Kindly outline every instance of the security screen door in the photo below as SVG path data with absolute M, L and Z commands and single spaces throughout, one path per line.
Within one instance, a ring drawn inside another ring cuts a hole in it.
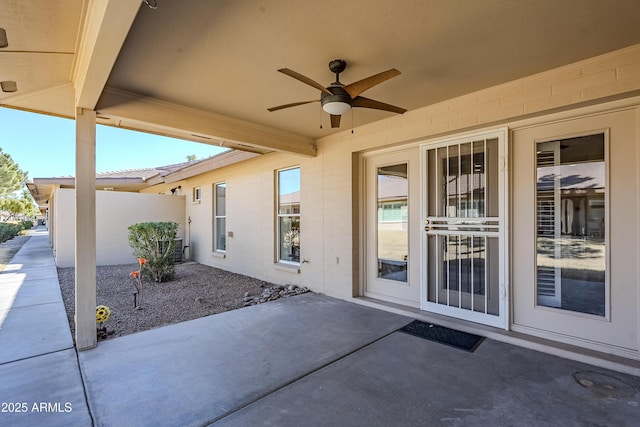
M 424 176 L 423 183 L 424 217 L 424 230 L 423 245 L 425 257 L 423 275 L 426 291 L 422 300 L 422 309 L 494 326 L 506 327 L 506 229 L 505 225 L 506 193 L 506 131 L 497 131 L 448 141 L 444 143 L 423 146 Z

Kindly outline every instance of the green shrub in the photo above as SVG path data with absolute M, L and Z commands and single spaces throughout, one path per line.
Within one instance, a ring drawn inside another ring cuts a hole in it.
M 20 225 L 13 223 L 0 223 L 0 243 L 4 242 L 11 239 L 20 233 L 21 229 Z
M 147 222 L 134 224 L 128 227 L 129 234 L 128 237 L 130 246 L 133 247 L 135 258 L 143 258 L 147 261 L 142 267 L 142 274 L 147 275 L 157 282 L 167 281 L 173 279 L 175 272 L 174 266 L 175 256 L 175 240 L 178 228 L 178 224 L 174 222 Z
M 28 230 L 32 228 L 33 228 L 34 223 L 30 220 L 21 220 L 19 223 L 20 230 Z

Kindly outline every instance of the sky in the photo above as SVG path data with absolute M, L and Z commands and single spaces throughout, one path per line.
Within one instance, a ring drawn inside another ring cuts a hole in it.
M 75 121 L 0 107 L 0 147 L 19 165 L 20 169 L 28 173 L 28 179 L 68 176 L 75 176 Z M 185 162 L 188 155 L 195 155 L 198 160 L 223 152 L 224 148 L 106 126 L 96 125 L 96 173 L 161 166 Z

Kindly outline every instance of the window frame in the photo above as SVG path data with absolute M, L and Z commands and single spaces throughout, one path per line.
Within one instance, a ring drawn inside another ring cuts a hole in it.
M 409 192 L 409 161 L 403 161 L 378 164 L 376 168 L 375 189 L 376 211 L 375 239 L 376 245 L 376 257 L 378 266 L 377 279 L 388 281 L 402 285 L 409 285 L 410 234 L 409 233 L 409 205 L 410 201 Z M 406 236 L 406 241 L 404 259 L 399 259 L 383 258 L 381 255 L 381 246 L 383 239 L 380 230 L 380 225 L 390 222 L 400 222 L 406 225 L 404 229 Z M 387 167 L 396 168 L 399 166 L 404 166 L 404 178 L 406 185 L 406 194 L 402 195 L 398 195 L 396 199 L 389 200 L 385 200 L 381 193 L 381 176 L 393 176 L 389 173 L 382 173 Z M 382 273 L 382 269 L 385 261 L 388 265 L 395 262 L 404 263 L 403 270 L 405 274 L 404 279 L 391 278 Z M 398 210 L 399 218 L 388 218 L 392 210 Z M 400 197 L 404 197 L 404 201 L 400 201 Z
M 280 191 L 281 173 L 297 169 L 298 171 L 298 192 L 300 192 L 301 181 L 300 177 L 301 171 L 300 165 L 279 169 L 275 171 L 275 262 L 278 264 L 283 264 L 293 266 L 300 266 L 300 260 L 294 261 L 282 258 L 281 249 L 282 248 L 280 219 L 285 217 L 294 218 L 298 218 L 298 223 L 300 223 L 301 213 L 300 202 L 298 202 L 298 213 L 292 213 L 280 214 L 280 196 L 283 195 Z M 298 258 L 300 258 L 300 246 L 298 243 Z M 298 230 L 298 241 L 299 239 L 300 230 Z
M 213 231 L 212 235 L 213 243 L 212 248 L 213 252 L 217 253 L 226 254 L 226 220 L 227 216 L 226 211 L 226 193 L 227 185 L 226 181 L 222 181 L 213 184 L 213 192 L 212 215 L 213 219 L 212 230 Z M 224 239 L 224 249 L 219 248 L 218 241 L 218 220 L 223 218 L 224 222 L 224 231 L 223 235 Z M 222 185 L 225 190 L 224 197 L 224 211 L 223 215 L 219 215 L 217 211 L 218 211 L 219 198 L 218 195 L 218 188 L 222 188 Z
M 202 196 L 202 187 L 198 186 L 196 187 L 194 187 L 192 191 L 192 202 L 196 204 L 201 202 Z

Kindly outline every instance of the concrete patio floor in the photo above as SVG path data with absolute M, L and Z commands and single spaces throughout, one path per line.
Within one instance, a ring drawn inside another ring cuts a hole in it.
M 0 401 L 6 411 L 0 412 L 0 425 L 131 426 L 299 426 L 536 425 L 640 425 L 640 378 L 607 370 L 487 339 L 471 353 L 396 331 L 412 319 L 318 294 L 307 294 L 104 341 L 96 349 L 75 353 L 65 318 L 53 314 L 63 309 L 62 300 L 51 288 L 58 280 L 42 270 L 54 271 L 46 234 L 36 232 L 1 275 L 0 279 L 0 371 Z M 60 411 L 33 411 L 33 404 L 43 402 Z M 26 412 L 8 411 L 10 403 L 28 403 Z

